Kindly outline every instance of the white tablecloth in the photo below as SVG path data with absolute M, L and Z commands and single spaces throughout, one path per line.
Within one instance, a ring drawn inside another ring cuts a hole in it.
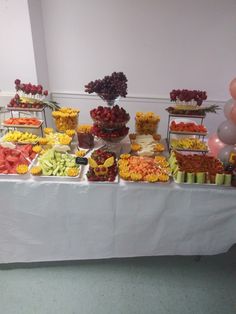
M 82 182 L 37 181 L 30 179 L 24 181 L 16 180 L 7 180 L 0 179 L 0 263 L 17 262 L 47 261 L 142 256 L 167 255 L 195 255 L 214 254 L 227 251 L 236 241 L 236 189 L 220 189 L 204 187 L 180 187 L 173 183 L 169 185 L 124 183 L 114 184 L 90 184 Z

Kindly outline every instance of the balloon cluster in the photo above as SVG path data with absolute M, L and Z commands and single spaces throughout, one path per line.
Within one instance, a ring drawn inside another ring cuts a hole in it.
M 231 153 L 236 153 L 236 77 L 231 82 L 229 88 L 232 99 L 226 102 L 224 108 L 224 114 L 227 120 L 223 121 L 220 125 L 217 130 L 217 134 L 213 134 L 208 140 L 208 145 L 212 154 L 217 157 L 224 162 L 228 162 L 230 157 Z

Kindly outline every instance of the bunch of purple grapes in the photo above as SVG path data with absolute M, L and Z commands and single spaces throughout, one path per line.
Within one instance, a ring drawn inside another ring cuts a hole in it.
M 94 81 L 89 82 L 85 87 L 85 92 L 88 92 L 89 94 L 94 93 L 98 93 L 96 94 L 102 95 L 105 100 L 109 100 L 114 99 L 119 96 L 124 97 L 126 97 L 127 93 L 127 81 L 128 81 L 124 73 L 122 72 L 113 72 L 110 76 L 106 76 L 102 79 L 98 79 Z
M 182 101 L 189 102 L 193 100 L 196 101 L 196 102 L 199 107 L 202 103 L 204 99 L 205 100 L 207 99 L 207 95 L 206 91 L 194 90 L 189 90 L 185 89 L 181 90 L 180 89 L 176 90 L 175 89 L 170 92 L 170 97 L 171 101 Z

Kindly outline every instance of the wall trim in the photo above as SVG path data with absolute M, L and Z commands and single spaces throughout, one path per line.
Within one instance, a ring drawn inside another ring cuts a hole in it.
M 100 98 L 95 94 L 87 94 L 83 92 L 65 91 L 54 91 L 50 93 L 52 99 L 59 98 L 71 99 L 90 100 L 100 100 Z M 169 98 L 161 96 L 136 95 L 131 94 L 126 97 L 127 98 L 122 98 L 122 101 L 125 102 L 137 103 L 137 102 L 158 103 L 164 103 L 169 104 L 170 102 Z M 220 100 L 210 99 L 205 102 L 207 104 L 215 104 L 213 103 L 220 105 L 224 104 L 227 100 Z M 14 97 L 15 93 L 16 92 L 4 91 L 0 91 L 0 98 L 3 97 Z
M 100 98 L 95 94 L 87 94 L 83 92 L 58 91 L 55 91 L 51 92 L 52 99 L 57 98 L 73 99 L 94 100 L 100 100 Z M 169 104 L 170 102 L 169 98 L 160 96 L 137 95 L 132 95 L 132 94 L 125 97 L 127 98 L 122 98 L 122 101 L 129 102 L 145 102 L 143 101 L 150 103 L 164 103 Z M 227 101 L 221 100 L 210 100 L 212 99 L 205 101 L 206 104 L 210 104 L 214 103 L 220 105 L 225 103 Z
M 0 97 L 14 97 L 15 93 L 16 92 L 4 91 L 0 91 Z

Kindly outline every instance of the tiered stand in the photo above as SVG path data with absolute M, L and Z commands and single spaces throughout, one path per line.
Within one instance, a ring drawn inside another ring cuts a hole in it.
M 175 118 L 186 118 L 195 119 L 201 122 L 200 123 L 202 126 L 204 121 L 205 115 L 195 115 L 179 114 L 175 114 L 169 113 L 168 117 L 167 134 L 167 142 L 169 152 L 171 149 L 170 143 L 170 139 L 172 134 L 179 135 L 185 135 L 198 136 L 203 142 L 207 133 L 193 132 L 183 132 L 171 131 L 170 128 L 170 122 Z M 182 149 L 174 149 L 177 151 L 196 152 L 202 153 L 205 154 L 209 151 L 207 150 L 200 150 Z
M 20 112 L 29 112 L 33 113 L 33 112 L 37 113 L 41 113 L 43 119 L 42 119 L 40 124 L 39 126 L 25 125 L 9 125 L 3 124 L 4 127 L 11 128 L 9 127 L 16 128 L 24 128 L 35 129 L 39 129 L 40 127 L 41 134 L 43 137 L 43 129 L 42 127 L 44 122 L 46 128 L 47 126 L 46 114 L 45 110 L 46 108 L 44 105 L 43 107 L 38 109 L 39 108 L 19 108 L 13 107 L 8 108 L 8 110 L 11 114 L 12 119 L 13 117 L 13 112 L 18 112 L 20 115 Z

